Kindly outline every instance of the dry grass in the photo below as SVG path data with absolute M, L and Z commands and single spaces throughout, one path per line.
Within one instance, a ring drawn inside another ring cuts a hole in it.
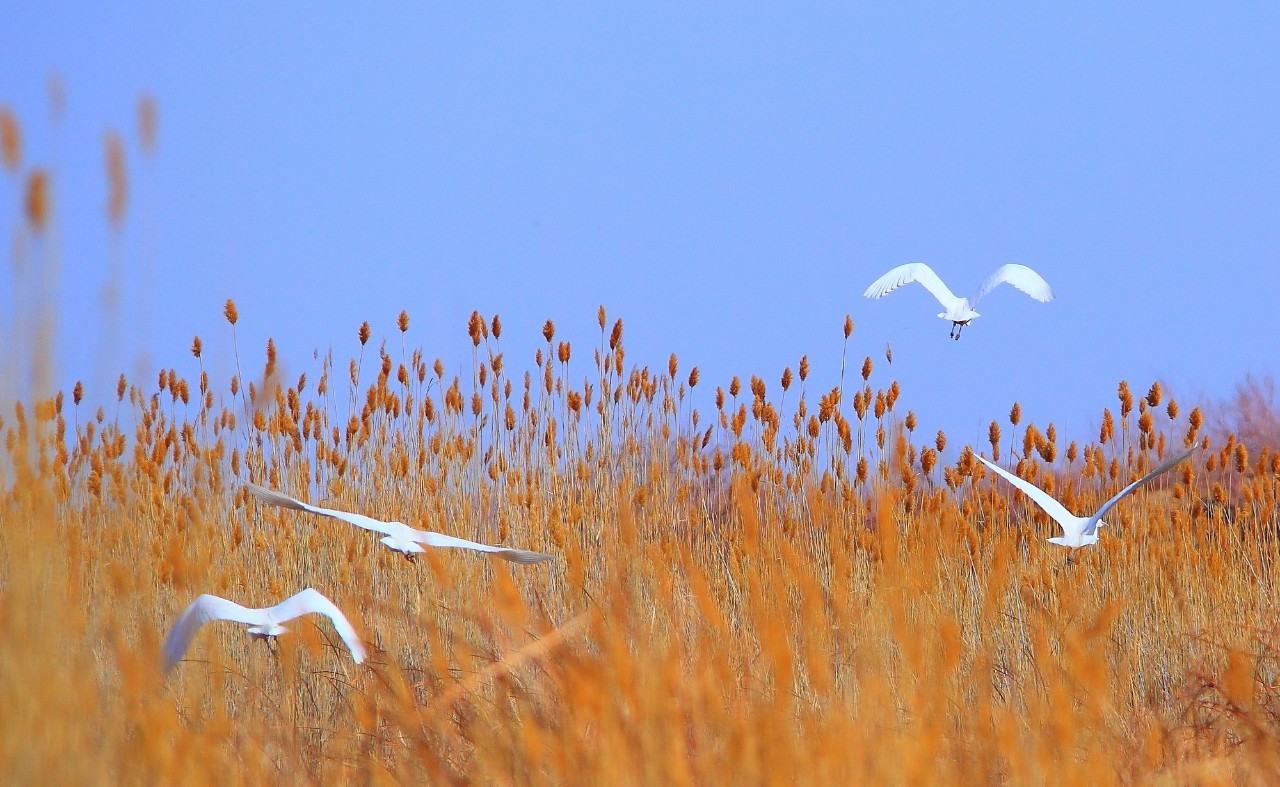
M 594 363 L 582 364 L 549 324 L 546 345 L 530 374 L 509 372 L 492 319 L 471 321 L 475 363 L 470 379 L 445 379 L 420 354 L 365 347 L 347 368 L 325 363 L 315 381 L 280 382 L 272 347 L 255 383 L 188 381 L 166 371 L 152 384 L 124 384 L 120 412 L 85 412 L 61 396 L 5 409 L 0 612 L 0 769 L 13 781 L 192 783 L 365 781 L 641 783 L 800 782 L 806 783 L 1272 781 L 1279 775 L 1273 581 L 1277 453 L 1243 458 L 1232 440 L 1125 502 L 1099 547 L 1068 566 L 1041 513 L 988 478 L 966 448 L 955 465 L 920 466 L 942 437 L 918 448 L 894 409 L 899 386 L 876 387 L 869 359 L 855 409 L 836 386 L 817 397 L 791 376 L 775 398 L 760 377 L 714 397 L 722 406 L 701 414 L 674 357 L 662 372 L 625 367 L 621 327 L 602 329 Z M 1057 448 L 1054 431 L 1027 424 L 1009 445 L 1020 473 L 1084 510 L 1174 447 L 1204 439 L 1153 391 L 1138 401 L 1122 386 L 1119 411 L 1095 444 Z M 264 606 L 309 585 L 334 598 L 374 646 L 367 665 L 354 666 L 326 622 L 303 622 L 275 658 L 232 625 L 209 626 L 167 681 L 159 672 L 159 641 L 182 607 L 202 591 Z M 558 553 L 551 566 L 517 567 L 446 551 L 412 565 L 359 530 L 254 503 L 241 486 L 247 480 L 435 529 Z

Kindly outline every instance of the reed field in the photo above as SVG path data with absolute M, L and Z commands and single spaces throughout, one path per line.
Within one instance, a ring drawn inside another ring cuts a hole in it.
M 1101 428 L 1090 442 L 1070 442 L 1000 406 L 985 443 L 959 447 L 942 434 L 922 434 L 884 355 L 869 357 L 847 317 L 840 377 L 816 380 L 803 357 L 792 368 L 714 382 L 674 355 L 657 369 L 628 358 L 623 322 L 600 307 L 598 337 L 565 339 L 548 320 L 536 358 L 507 357 L 500 317 L 477 314 L 455 334 L 471 351 L 471 368 L 456 376 L 416 341 L 407 312 L 386 337 L 354 325 L 350 357 L 336 351 L 307 363 L 238 342 L 236 304 L 225 303 L 226 327 L 145 380 L 121 376 L 113 396 L 86 397 L 83 388 L 11 397 L 0 410 L 0 774 L 12 784 L 484 784 L 1274 784 L 1280 777 L 1280 648 L 1274 580 L 1280 447 L 1212 429 L 1201 407 L 1181 407 L 1157 385 L 1119 383 L 1116 400 L 1097 403 Z M 312 586 L 341 606 L 369 646 L 370 659 L 357 665 L 324 618 L 295 619 L 274 650 L 230 623 L 207 624 L 169 675 L 161 670 L 161 642 L 183 608 L 202 592 L 265 607 Z M 469 538 L 554 553 L 554 562 L 522 567 L 455 550 L 431 550 L 413 563 L 348 524 L 257 503 L 247 481 L 313 502 Z M 1097 545 L 1073 553 L 1043 541 L 1057 530 L 1033 503 L 974 460 L 980 451 L 1086 514 L 1170 454 L 1198 444 L 1192 459 L 1119 503 Z M 236 373 L 222 380 L 203 369 L 212 351 L 235 357 Z M 28 361 L 49 352 L 48 333 L 32 326 Z

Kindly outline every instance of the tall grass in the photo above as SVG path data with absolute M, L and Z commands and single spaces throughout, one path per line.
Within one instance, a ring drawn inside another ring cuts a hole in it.
M 1068 566 L 1039 510 L 989 480 L 966 446 L 954 464 L 940 464 L 937 436 L 921 446 L 896 412 L 897 383 L 876 387 L 870 361 L 853 410 L 835 385 L 811 405 L 812 378 L 786 405 L 758 376 L 704 414 L 687 403 L 698 374 L 626 366 L 622 326 L 603 332 L 593 363 L 579 365 L 553 332 L 529 372 L 512 373 L 493 325 L 477 315 L 471 326 L 475 360 L 470 376 L 447 377 L 419 351 L 364 353 L 372 381 L 326 363 L 317 380 L 278 381 L 273 347 L 252 382 L 185 380 L 172 371 L 121 387 L 121 413 L 87 412 L 62 395 L 6 407 L 0 581 L 0 762 L 12 779 L 145 782 L 399 780 L 532 782 L 921 781 L 1081 782 L 1276 777 L 1276 692 L 1273 580 L 1278 454 L 1266 448 L 1254 458 L 1232 437 L 1199 453 L 1195 463 L 1124 502 L 1099 546 Z M 1096 505 L 1175 446 L 1210 442 L 1155 390 L 1137 401 L 1122 384 L 1117 418 L 1106 418 L 1098 442 L 1057 449 L 1055 430 L 1026 424 L 1006 461 L 1080 511 Z M 312 585 L 342 605 L 374 647 L 368 665 L 353 665 L 327 624 L 304 622 L 275 656 L 234 627 L 209 627 L 168 680 L 160 674 L 158 644 L 179 610 L 201 591 L 263 606 Z M 515 567 L 442 551 L 412 565 L 358 530 L 254 504 L 241 485 L 250 480 L 386 518 L 558 553 L 551 567 Z

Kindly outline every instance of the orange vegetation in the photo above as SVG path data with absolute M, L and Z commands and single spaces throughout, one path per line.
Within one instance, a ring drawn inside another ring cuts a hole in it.
M 622 326 L 600 311 L 600 339 L 583 360 L 549 321 L 533 368 L 514 372 L 502 353 L 500 320 L 473 315 L 471 374 L 451 379 L 419 352 L 379 345 L 360 326 L 360 355 L 345 366 L 326 359 L 314 379 L 281 380 L 272 344 L 260 373 L 218 382 L 162 371 L 154 380 L 119 383 L 119 406 L 82 411 L 81 394 L 8 404 L 0 418 L 5 450 L 0 518 L 0 770 L 11 782 L 207 782 L 826 783 L 1102 783 L 1144 781 L 1273 780 L 1280 774 L 1273 568 L 1280 453 L 1204 436 L 1198 408 L 1183 417 L 1157 386 L 1137 399 L 1122 383 L 1117 417 L 1107 413 L 1097 442 L 1058 447 L 1055 427 L 1024 424 L 1015 404 L 1006 438 L 993 422 L 989 450 L 1079 511 L 1099 503 L 1170 450 L 1201 442 L 1197 459 L 1123 502 L 1099 544 L 1068 566 L 1044 515 L 1007 487 L 991 482 L 967 445 L 947 465 L 945 434 L 915 441 L 915 415 L 897 412 L 898 384 L 876 385 L 869 357 L 860 379 L 817 389 L 805 358 L 774 392 L 760 376 L 716 390 L 706 411 L 691 405 L 699 374 L 672 356 L 661 372 L 626 365 Z M 262 607 L 312 585 L 341 605 L 372 646 L 368 664 L 354 665 L 325 621 L 298 620 L 276 656 L 229 624 L 208 626 L 167 680 L 159 670 L 159 643 L 182 607 L 203 591 Z M 249 479 L 318 501 L 446 532 L 557 553 L 554 564 L 522 568 L 442 550 L 413 565 L 353 527 L 254 504 L 241 485 Z

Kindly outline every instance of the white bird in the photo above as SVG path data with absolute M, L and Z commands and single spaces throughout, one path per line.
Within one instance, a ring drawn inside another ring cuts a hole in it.
M 941 303 L 945 310 L 937 316 L 952 321 L 951 338 L 958 340 L 963 327 L 980 315 L 975 309 L 979 300 L 998 285 L 1007 283 L 1038 301 L 1047 302 L 1053 299 L 1053 293 L 1048 283 L 1037 273 L 1029 267 L 1018 264 L 1007 264 L 1000 267 L 988 278 L 975 295 L 968 298 L 962 298 L 955 296 L 929 266 L 923 263 L 909 263 L 894 268 L 871 284 L 864 293 L 864 297 L 879 298 L 908 283 L 919 282 Z
M 338 633 L 351 652 L 355 662 L 360 663 L 365 659 L 366 650 L 351 624 L 338 607 L 315 589 L 308 588 L 272 607 L 258 609 L 248 608 L 214 595 L 203 594 L 186 608 L 168 635 L 164 647 L 164 668 L 166 673 L 181 659 L 195 634 L 203 624 L 211 621 L 228 620 L 249 625 L 247 631 L 251 638 L 269 640 L 287 631 L 283 623 L 308 613 L 320 613 L 329 617 Z
M 1097 528 L 1107 525 L 1101 517 L 1127 495 L 1142 485 L 1173 468 L 1192 454 L 1193 448 L 1176 457 L 1165 461 L 1143 477 L 1127 486 L 1101 506 L 1091 517 L 1079 517 L 1071 514 L 1061 503 L 1033 484 L 1002 468 L 981 456 L 976 456 L 980 461 L 1025 493 L 1062 527 L 1064 536 L 1048 538 L 1049 542 L 1074 549 L 1096 543 L 1098 539 Z
M 294 510 L 302 511 L 338 519 L 360 528 L 384 534 L 381 543 L 404 554 L 411 561 L 417 553 L 425 552 L 423 544 L 432 547 L 468 549 L 493 555 L 515 563 L 528 564 L 538 563 L 552 559 L 552 555 L 534 551 L 494 546 L 429 531 L 413 529 L 398 521 L 387 522 L 358 514 L 312 506 L 278 492 L 253 484 L 247 484 L 249 491 L 260 500 L 266 503 Z

